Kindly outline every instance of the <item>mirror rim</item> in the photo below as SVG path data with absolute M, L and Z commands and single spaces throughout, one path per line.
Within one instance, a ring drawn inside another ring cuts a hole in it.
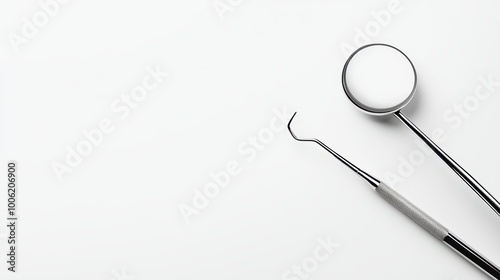
M 391 45 L 383 43 L 373 43 L 362 46 L 353 52 L 346 61 L 343 68 L 342 75 L 342 83 L 343 89 L 348 98 L 356 107 L 360 109 L 364 112 L 373 115 L 377 115 L 381 116 L 390 114 L 398 111 L 405 107 L 412 99 L 416 93 L 417 85 L 417 75 L 416 70 L 413 64 L 406 54 L 397 48 Z M 364 49 L 373 46 L 380 46 L 389 47 L 394 49 L 400 53 L 407 59 L 411 66 L 414 74 L 414 80 L 413 87 L 411 92 L 405 100 L 398 104 L 394 106 L 387 108 L 383 109 L 375 108 L 368 106 L 357 100 L 349 89 L 346 78 L 348 65 L 354 56 L 359 52 Z

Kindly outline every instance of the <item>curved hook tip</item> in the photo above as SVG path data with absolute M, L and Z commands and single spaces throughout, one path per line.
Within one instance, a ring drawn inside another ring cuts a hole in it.
M 291 128 L 291 124 L 294 118 L 297 113 L 298 112 L 294 112 L 294 113 L 290 119 L 287 126 L 288 129 L 293 138 L 299 141 L 300 141 L 300 139 L 296 137 L 296 136 L 293 132 Z

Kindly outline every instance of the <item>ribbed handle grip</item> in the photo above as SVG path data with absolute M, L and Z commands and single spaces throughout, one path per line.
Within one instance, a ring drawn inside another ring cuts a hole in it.
M 386 185 L 385 183 L 381 182 L 379 186 L 376 189 L 377 193 L 387 201 L 430 233 L 437 238 L 442 241 L 449 233 L 448 229 L 436 221 L 423 211 L 402 196 L 393 189 Z

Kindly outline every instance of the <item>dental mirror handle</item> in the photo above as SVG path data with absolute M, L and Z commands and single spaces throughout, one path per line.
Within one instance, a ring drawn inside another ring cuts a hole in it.
M 384 183 L 381 181 L 375 189 L 377 193 L 389 203 L 430 233 L 435 237 L 447 245 L 479 268 L 493 279 L 500 279 L 500 269 L 491 262 L 458 238 L 442 225 L 427 214 Z
M 454 172 L 464 181 L 472 188 L 475 193 L 482 198 L 485 203 L 489 205 L 494 212 L 500 217 L 500 203 L 477 181 L 464 169 L 449 156 L 437 145 L 426 135 L 417 127 L 404 115 L 399 110 L 393 114 L 409 128 L 433 150 Z

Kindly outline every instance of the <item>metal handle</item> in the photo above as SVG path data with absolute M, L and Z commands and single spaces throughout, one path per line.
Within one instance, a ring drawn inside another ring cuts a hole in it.
M 484 272 L 494 279 L 500 279 L 500 269 L 496 266 L 490 261 L 478 253 L 464 242 L 462 241 L 451 233 L 442 241 L 450 247 L 463 256 L 467 258 L 470 262 L 474 264 Z
M 427 214 L 384 183 L 381 181 L 376 190 L 379 195 L 392 205 L 414 221 L 438 239 L 446 244 L 479 268 L 488 275 L 494 279 L 500 279 L 500 269 L 493 263 L 456 237 L 446 228 Z
M 376 189 L 377 193 L 388 202 L 403 213 L 414 221 L 438 239 L 442 241 L 449 233 L 448 229 L 435 220 L 426 213 L 420 209 L 398 193 L 393 189 L 386 185 L 385 183 L 381 182 Z
M 500 217 L 500 203 L 477 181 L 464 169 L 449 156 L 427 136 L 417 127 L 405 116 L 399 111 L 398 111 L 393 114 L 409 128 L 433 150 L 463 181 L 465 181 L 474 192 L 483 199 L 484 202 L 489 205 L 494 212 Z

